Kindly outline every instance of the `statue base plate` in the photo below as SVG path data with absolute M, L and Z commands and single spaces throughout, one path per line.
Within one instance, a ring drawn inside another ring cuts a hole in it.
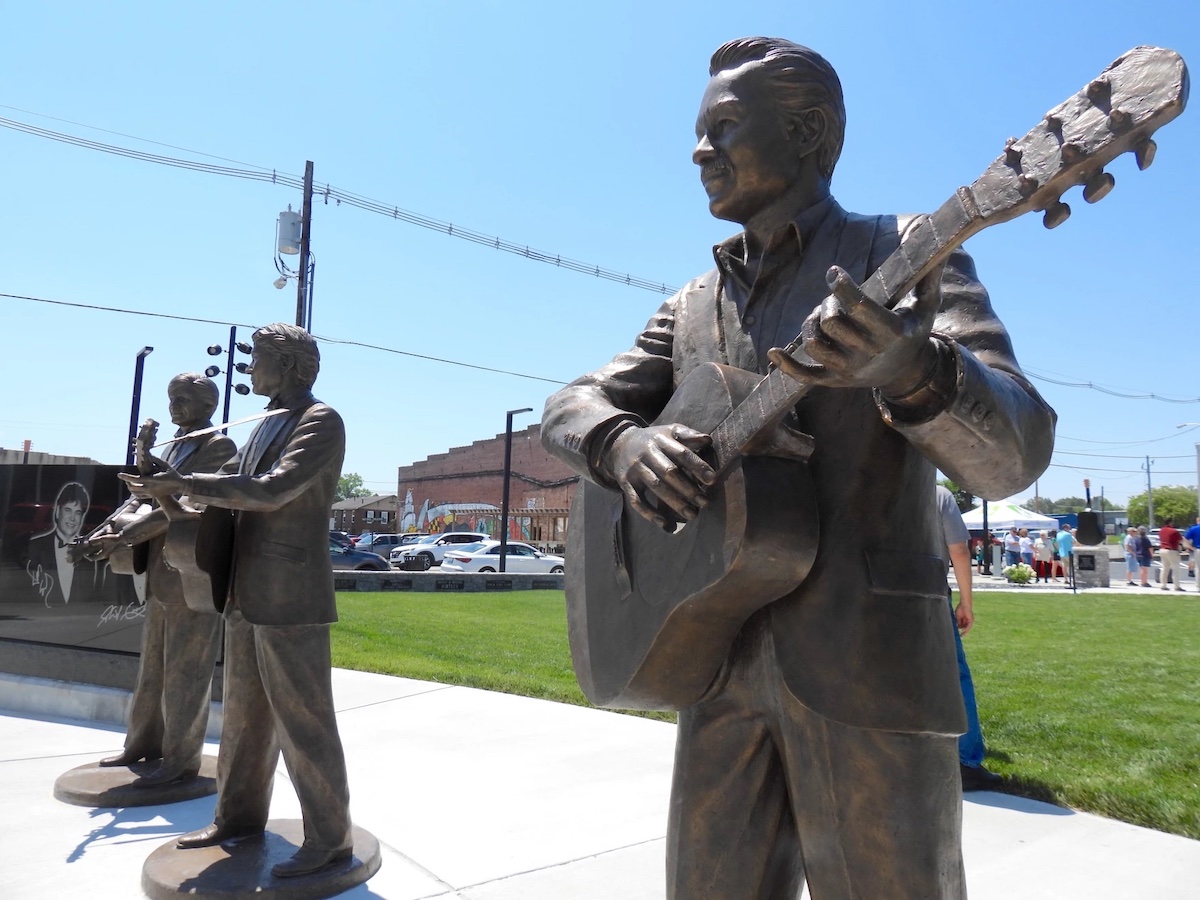
M 116 807 L 131 807 L 175 803 L 202 797 L 216 793 L 216 757 L 207 754 L 202 757 L 199 775 L 162 785 L 144 785 L 139 783 L 142 777 L 149 775 L 158 769 L 160 761 L 139 762 L 128 766 L 103 767 L 96 763 L 84 764 L 61 775 L 55 780 L 54 795 L 56 799 L 74 805 L 97 808 Z
M 368 880 L 382 866 L 378 840 L 369 832 L 356 826 L 352 828 L 353 856 L 309 875 L 278 879 L 270 873 L 274 865 L 291 857 L 303 842 L 303 827 L 300 819 L 269 820 L 265 834 L 232 839 L 221 844 L 203 848 L 179 849 L 173 839 L 152 852 L 143 865 L 141 883 L 142 890 L 153 900 L 173 900 L 185 896 L 194 900 L 318 900 L 334 896 Z

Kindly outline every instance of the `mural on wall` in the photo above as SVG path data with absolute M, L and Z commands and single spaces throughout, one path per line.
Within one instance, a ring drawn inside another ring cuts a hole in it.
M 116 476 L 119 466 L 33 465 L 1 465 L 0 470 L 0 632 L 0 637 L 132 652 L 139 652 L 144 614 L 144 585 L 130 576 L 114 574 L 106 561 L 72 560 L 66 550 L 73 540 L 95 527 L 128 497 L 127 491 Z

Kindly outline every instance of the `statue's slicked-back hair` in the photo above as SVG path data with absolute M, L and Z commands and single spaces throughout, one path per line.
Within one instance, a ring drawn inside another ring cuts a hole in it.
M 285 323 L 276 323 L 259 328 L 253 333 L 252 338 L 255 349 L 270 354 L 281 360 L 290 360 L 294 367 L 299 385 L 305 389 L 311 389 L 318 375 L 320 366 L 320 354 L 315 340 L 309 332 L 298 326 Z
M 767 91 L 785 122 L 799 122 L 806 112 L 817 108 L 823 115 L 827 125 L 817 158 L 820 173 L 827 178 L 831 177 L 842 149 L 846 122 L 846 116 L 841 83 L 833 67 L 821 56 L 807 47 L 779 38 L 747 37 L 728 42 L 716 50 L 710 61 L 709 76 L 754 62 L 760 64 Z
M 199 373 L 190 372 L 178 374 L 171 379 L 168 389 L 173 385 L 185 385 L 194 393 L 205 401 L 207 411 L 204 417 L 211 418 L 217 408 L 219 401 L 219 390 L 215 382 L 211 378 Z

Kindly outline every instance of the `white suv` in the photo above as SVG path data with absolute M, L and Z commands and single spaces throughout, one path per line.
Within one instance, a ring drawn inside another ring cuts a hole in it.
M 411 559 L 418 559 L 421 570 L 427 570 L 434 565 L 440 565 L 448 548 L 489 539 L 490 535 L 477 532 L 447 532 L 442 534 L 433 534 L 425 536 L 415 543 L 391 551 L 390 560 L 391 565 L 398 568 L 411 568 L 404 563 Z

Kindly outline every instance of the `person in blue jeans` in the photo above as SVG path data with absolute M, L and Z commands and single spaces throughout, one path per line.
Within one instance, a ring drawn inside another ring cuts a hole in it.
M 991 790 L 997 787 L 1003 782 L 1003 777 L 983 767 L 985 749 L 971 673 L 966 659 L 961 637 L 971 629 L 974 623 L 971 562 L 969 548 L 969 534 L 953 496 L 947 488 L 937 484 L 936 497 L 949 559 L 959 591 L 959 605 L 954 607 L 952 590 L 946 587 L 955 641 L 960 681 L 967 721 L 967 730 L 959 739 L 960 773 L 963 791 Z

